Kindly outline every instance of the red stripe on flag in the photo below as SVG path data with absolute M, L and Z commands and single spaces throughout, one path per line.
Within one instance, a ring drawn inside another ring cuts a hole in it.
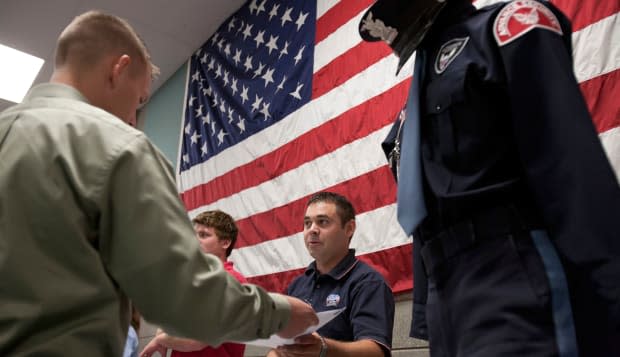
M 572 22 L 572 30 L 577 31 L 616 13 L 620 11 L 620 1 L 587 1 L 565 0 L 552 0 L 551 2 L 559 8 Z
M 349 50 L 343 55 L 336 58 L 313 75 L 312 99 L 317 98 L 346 82 L 351 78 L 386 56 L 392 53 L 391 48 L 382 42 L 377 42 L 373 43 L 367 42 L 361 42 Z
M 262 287 L 268 291 L 285 293 L 288 286 L 292 281 L 296 277 L 303 273 L 306 269 L 304 268 L 264 275 L 246 278 L 248 282 Z
M 392 122 L 405 103 L 407 90 L 410 80 L 405 80 L 387 91 L 351 109 L 307 133 L 296 138 L 279 148 L 247 164 L 238 167 L 225 174 L 182 193 L 181 196 L 188 211 L 211 203 L 274 178 L 305 163 L 339 148 L 344 145 L 367 135 Z M 325 138 L 333 137 L 334 133 L 338 133 L 340 140 L 326 140 Z M 360 120 L 360 118 L 374 118 L 371 120 Z
M 235 248 L 240 248 L 295 234 L 301 232 L 303 228 L 303 218 L 305 214 L 306 205 L 310 195 L 290 202 L 285 205 L 236 221 L 240 233 Z M 358 215 L 394 203 L 396 199 L 396 184 L 387 165 L 323 190 L 338 193 L 348 198 L 352 203 Z M 372 195 L 367 194 L 370 187 L 372 187 Z
M 586 101 L 589 110 L 592 116 L 593 121 L 599 134 L 615 127 L 620 126 L 620 102 L 618 98 L 620 98 L 620 68 L 601 76 L 580 83 L 580 87 Z
M 380 272 L 384 277 L 392 289 L 395 293 L 413 289 L 413 275 L 412 244 L 405 245 L 359 256 L 358 258 L 370 265 Z M 382 237 L 376 237 L 378 240 Z
M 413 288 L 412 263 L 412 244 L 405 245 L 359 256 L 360 260 L 366 262 L 381 273 L 391 287 L 394 293 L 406 291 Z M 267 290 L 285 293 L 287 287 L 292 281 L 296 277 L 304 273 L 305 268 L 248 278 L 248 282 L 261 286 Z
M 370 6 L 375 0 L 349 0 L 347 1 L 341 1 L 336 5 L 331 8 L 317 20 L 316 29 L 315 43 L 319 43 L 366 8 Z

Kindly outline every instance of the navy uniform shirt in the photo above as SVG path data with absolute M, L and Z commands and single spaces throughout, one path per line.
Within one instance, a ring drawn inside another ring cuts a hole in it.
M 426 54 L 425 74 L 421 94 L 421 116 L 422 162 L 425 179 L 425 199 L 429 215 L 422 224 L 422 231 L 440 231 L 478 211 L 506 203 L 516 203 L 538 217 L 555 245 L 567 271 L 578 339 L 582 340 L 594 331 L 601 336 L 620 330 L 620 234 L 618 215 L 620 211 L 620 189 L 599 140 L 573 72 L 570 23 L 564 15 L 549 2 L 529 1 L 501 3 L 476 10 L 469 2 L 448 2 L 418 50 Z M 424 278 L 422 271 L 415 271 L 416 285 Z
M 348 342 L 367 339 L 372 340 L 379 344 L 388 356 L 391 348 L 394 313 L 394 303 L 392 291 L 383 278 L 377 271 L 355 257 L 355 251 L 350 249 L 348 255 L 329 273 L 321 275 L 316 269 L 316 262 L 312 262 L 303 274 L 295 279 L 288 287 L 287 294 L 301 299 L 309 303 L 318 312 L 342 308 L 347 308 L 333 320 L 317 331 L 321 335 L 335 340 Z

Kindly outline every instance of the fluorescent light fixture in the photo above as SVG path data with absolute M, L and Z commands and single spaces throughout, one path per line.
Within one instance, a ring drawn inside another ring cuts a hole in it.
M 0 44 L 0 98 L 17 103 L 21 102 L 34 81 L 45 60 Z

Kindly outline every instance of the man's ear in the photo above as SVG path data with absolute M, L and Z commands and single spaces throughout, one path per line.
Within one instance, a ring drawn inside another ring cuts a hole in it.
M 345 228 L 346 236 L 347 234 L 350 238 L 351 239 L 353 235 L 356 228 L 356 223 L 355 219 L 351 219 L 345 224 Z
M 220 246 L 225 249 L 228 249 L 232 243 L 232 240 L 230 239 L 220 239 L 219 242 Z
M 116 87 L 123 76 L 127 75 L 131 62 L 131 56 L 124 54 L 118 57 L 115 57 L 112 63 L 110 75 L 110 80 L 112 87 Z

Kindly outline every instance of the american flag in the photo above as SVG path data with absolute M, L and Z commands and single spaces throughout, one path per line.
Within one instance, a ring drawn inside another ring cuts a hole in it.
M 301 273 L 311 260 L 303 243 L 302 232 L 306 201 L 311 194 L 324 190 L 341 193 L 352 201 L 357 211 L 357 229 L 351 244 L 360 258 L 378 269 L 396 292 L 412 289 L 411 239 L 405 236 L 395 218 L 396 188 L 380 146 L 392 123 L 405 104 L 412 66 L 408 63 L 396 77 L 397 60 L 385 44 L 362 42 L 357 30 L 359 21 L 373 0 L 331 0 L 303 1 L 253 0 L 247 2 L 221 26 L 189 60 L 184 113 L 178 163 L 178 183 L 182 198 L 192 217 L 204 210 L 222 209 L 237 219 L 240 231 L 236 249 L 230 258 L 249 280 L 273 291 L 283 291 L 293 277 Z M 616 0 L 587 1 L 555 0 L 556 4 L 574 21 L 575 71 L 604 145 L 617 169 L 620 165 L 620 76 L 620 3 Z M 497 2 L 478 0 L 476 6 Z

